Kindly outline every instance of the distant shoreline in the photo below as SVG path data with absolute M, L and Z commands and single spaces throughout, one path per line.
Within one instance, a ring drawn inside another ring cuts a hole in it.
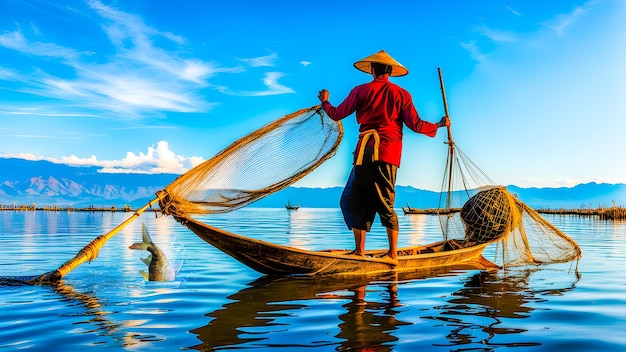
M 623 206 L 615 206 L 607 207 L 570 209 L 560 208 L 556 209 L 546 208 L 539 208 L 534 210 L 541 214 L 564 215 L 587 216 L 597 216 L 601 219 L 606 220 L 622 220 L 626 219 L 626 208 Z M 34 205 L 8 205 L 0 204 L 0 211 L 48 211 L 89 212 L 134 212 L 138 209 L 133 209 L 129 204 L 119 208 L 113 205 L 110 207 L 102 207 L 88 206 L 90 207 L 52 206 L 37 207 Z M 418 211 L 421 209 L 413 208 L 414 214 L 403 212 L 407 215 L 437 215 L 438 213 L 429 208 L 429 211 Z M 150 208 L 145 211 L 160 211 L 160 208 Z
M 37 207 L 33 205 L 16 205 L 12 206 L 0 205 L 0 211 L 58 211 L 81 212 L 134 212 L 137 210 L 130 207 L 130 205 L 126 205 L 120 208 L 114 206 L 108 207 L 96 207 L 92 206 L 88 207 L 55 206 L 51 206 Z M 157 210 L 155 209 L 149 209 L 146 211 Z

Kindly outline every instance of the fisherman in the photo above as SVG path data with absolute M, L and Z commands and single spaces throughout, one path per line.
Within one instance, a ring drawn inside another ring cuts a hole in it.
M 443 116 L 438 123 L 432 123 L 421 119 L 413 104 L 410 92 L 389 81 L 390 76 L 396 77 L 408 74 L 408 70 L 383 50 L 354 63 L 354 68 L 372 75 L 373 81 L 354 87 L 342 103 L 335 107 L 329 101 L 329 92 L 325 89 L 319 91 L 318 97 L 326 114 L 335 121 L 341 120 L 355 112 L 360 133 L 354 154 L 353 167 L 341 197 L 340 204 L 346 225 L 353 231 L 356 247 L 352 254 L 360 256 L 364 255 L 366 233 L 370 230 L 377 212 L 381 223 L 386 228 L 389 244 L 389 249 L 385 257 L 391 264 L 397 264 L 397 244 L 399 227 L 397 215 L 394 209 L 396 172 L 401 160 L 403 125 L 416 132 L 432 137 L 436 135 L 438 128 L 451 125 L 448 116 Z

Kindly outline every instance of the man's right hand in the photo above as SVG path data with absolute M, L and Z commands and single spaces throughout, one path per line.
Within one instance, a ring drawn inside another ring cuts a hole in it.
M 329 92 L 327 90 L 323 89 L 324 90 L 319 91 L 318 95 L 319 101 L 323 103 L 324 101 L 328 101 L 329 97 Z

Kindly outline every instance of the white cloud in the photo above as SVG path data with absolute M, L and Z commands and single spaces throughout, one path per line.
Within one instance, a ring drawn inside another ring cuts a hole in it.
M 1 46 L 28 54 L 37 56 L 61 58 L 70 61 L 75 61 L 82 55 L 89 55 L 89 52 L 80 52 L 51 43 L 33 42 L 29 42 L 20 31 L 15 31 L 11 32 L 6 32 L 0 36 L 0 46 Z
M 568 27 L 572 25 L 578 20 L 586 13 L 588 9 L 586 7 L 576 6 L 570 13 L 557 15 L 556 17 L 547 23 L 543 23 L 542 25 L 555 31 L 559 35 L 563 35 L 565 31 Z M 591 4 L 590 2 L 587 6 Z
M 102 167 L 98 172 L 107 173 L 134 173 L 149 174 L 164 173 L 181 174 L 202 163 L 204 159 L 198 156 L 184 157 L 176 154 L 170 150 L 168 142 L 164 141 L 160 141 L 154 146 L 149 146 L 147 152 L 140 152 L 136 154 L 133 152 L 127 152 L 124 158 L 120 160 L 99 160 L 94 154 L 86 158 L 82 158 L 75 155 L 66 156 L 59 158 L 44 157 L 26 153 L 12 154 L 2 154 L 0 157 L 7 158 L 18 158 L 35 161 L 38 160 L 44 160 L 59 164 L 64 164 L 74 166 L 91 166 Z
M 485 24 L 475 27 L 474 30 L 485 36 L 494 42 L 500 43 L 505 42 L 510 43 L 508 42 L 513 42 L 517 41 L 514 35 L 508 32 L 500 30 L 496 30 L 488 28 Z
M 62 140 L 73 139 L 77 139 L 75 138 L 70 138 L 65 136 L 51 135 L 42 135 L 22 134 L 13 134 L 11 135 L 7 135 L 7 137 L 23 138 L 38 139 L 57 139 Z
M 98 0 L 89 0 L 88 5 L 95 10 L 104 18 L 109 19 L 112 23 L 105 28 L 112 41 L 119 46 L 123 46 L 123 42 L 129 39 L 137 46 L 151 46 L 150 39 L 151 35 L 157 35 L 165 38 L 178 44 L 183 44 L 186 40 L 179 36 L 169 32 L 162 32 L 156 29 L 146 25 L 140 17 L 130 14 L 125 13 L 114 8 L 103 4 Z
M 307 66 L 311 64 L 312 64 L 312 62 L 306 61 L 301 61 L 300 64 L 306 67 Z
M 13 80 L 18 78 L 18 75 L 14 72 L 10 70 L 0 67 L 0 80 Z
M 271 67 L 275 66 L 275 65 L 274 61 L 278 59 L 278 54 L 274 53 L 269 55 L 253 58 L 247 58 L 239 59 L 239 60 L 248 64 L 249 66 L 254 67 Z
M 279 72 L 267 72 L 263 81 L 268 88 L 271 93 L 272 94 L 295 93 L 292 89 L 283 85 L 278 83 L 278 79 L 284 76 L 284 74 Z
M 60 75 L 34 66 L 30 73 L 21 72 L 19 76 L 21 86 L 12 89 L 25 93 L 56 99 L 66 106 L 68 102 L 85 110 L 113 112 L 114 116 L 153 116 L 155 111 L 193 112 L 206 111 L 214 105 L 205 101 L 204 94 L 200 94 L 199 89 L 212 86 L 206 80 L 218 72 L 239 72 L 241 68 L 223 68 L 216 64 L 197 59 L 182 57 L 176 50 L 185 44 L 184 38 L 171 33 L 160 31 L 145 24 L 140 17 L 119 11 L 98 1 L 89 1 L 88 5 L 103 19 L 102 27 L 115 47 L 114 55 L 77 50 L 54 43 L 28 40 L 20 30 L 6 32 L 0 35 L 0 46 L 37 58 L 58 58 L 59 62 L 72 70 Z M 169 52 L 153 43 L 156 39 L 166 39 L 179 47 Z M 18 79 L 16 71 L 1 70 L 0 79 Z M 44 32 L 39 28 L 37 33 Z
M 0 46 L 30 56 L 33 60 L 44 58 L 40 68 L 35 65 L 8 69 L 0 68 L 0 80 L 11 80 L 17 84 L 6 88 L 14 91 L 54 99 L 50 105 L 55 104 L 59 108 L 72 106 L 75 114 L 77 109 L 83 110 L 77 114 L 85 116 L 100 115 L 126 118 L 152 116 L 157 112 L 196 112 L 207 111 L 217 104 L 206 101 L 207 93 L 201 90 L 208 88 L 221 93 L 233 94 L 230 87 L 210 83 L 209 79 L 220 73 L 245 73 L 243 65 L 224 67 L 217 63 L 189 56 L 186 39 L 176 34 L 160 30 L 145 23 L 141 16 L 121 11 L 98 0 L 88 0 L 87 5 L 96 15 L 93 22 L 102 29 L 113 47 L 111 52 L 93 52 L 67 47 L 61 43 L 45 42 L 46 30 L 42 27 L 30 26 L 38 40 L 29 39 L 20 29 L 0 34 Z M 275 72 L 267 72 L 264 79 L 267 91 L 248 91 L 238 95 L 260 96 L 293 93 L 292 89 L 276 82 L 283 74 Z M 264 56 L 239 59 L 251 67 L 273 67 L 279 55 L 272 53 Z M 69 69 L 54 71 L 48 68 L 62 65 Z M 51 59 L 57 61 L 55 65 L 49 65 Z
M 477 44 L 476 41 L 472 40 L 468 42 L 461 42 L 460 45 L 469 52 L 471 57 L 475 60 L 479 62 L 483 62 L 485 60 L 485 56 L 480 50 L 480 49 Z
M 246 91 L 230 93 L 234 95 L 247 96 L 265 96 L 283 94 L 292 93 L 296 92 L 292 89 L 279 83 L 278 80 L 285 75 L 280 72 L 267 72 L 263 78 L 263 82 L 267 89 L 262 91 Z
M 557 15 L 551 20 L 541 25 L 553 30 L 559 35 L 563 35 L 566 29 L 580 19 L 596 1 L 592 0 L 581 6 L 575 7 L 570 13 Z M 508 43 L 516 43 L 520 42 L 520 34 L 505 30 L 493 29 L 484 24 L 473 26 L 473 31 L 487 38 L 493 43 L 497 44 Z M 473 39 L 472 40 L 461 42 L 460 45 L 469 52 L 472 58 L 479 62 L 486 62 L 487 55 L 481 48 L 487 46 L 485 42 Z M 514 15 L 521 16 L 519 12 L 507 5 L 503 5 Z
M 8 116 L 13 115 L 20 116 L 18 115 L 35 116 L 62 117 L 96 117 L 98 115 L 73 112 L 67 110 L 63 111 L 56 111 L 56 108 L 53 106 L 39 105 L 41 106 L 32 106 L 33 105 L 26 107 L 13 107 L 0 105 L 0 114 Z
M 507 5 L 504 6 L 509 10 L 509 11 L 515 15 L 520 16 L 522 15 L 520 13 L 509 6 Z

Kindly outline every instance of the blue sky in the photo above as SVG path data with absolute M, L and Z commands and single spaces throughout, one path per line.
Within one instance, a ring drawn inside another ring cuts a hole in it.
M 621 156 L 626 148 L 626 21 L 626 0 L 570 1 L 425 1 L 292 1 L 189 1 L 140 0 L 128 1 L 0 1 L 0 156 L 99 166 L 106 172 L 181 172 L 214 155 L 240 137 L 288 113 L 318 104 L 317 91 L 328 88 L 332 104 L 339 104 L 352 87 L 372 79 L 351 66 L 355 61 L 383 49 L 409 69 L 408 76 L 391 79 L 411 92 L 417 109 L 423 119 L 435 122 L 444 114 L 436 68 L 443 70 L 454 138 L 458 147 L 496 183 L 544 187 L 570 186 L 588 182 L 626 183 L 626 164 Z M 445 132 L 432 139 L 406 130 L 404 152 L 396 183 L 439 191 L 446 159 Z M 343 185 L 348 175 L 356 131 L 353 115 L 345 120 L 346 135 L 336 156 L 295 186 L 320 187 Z

